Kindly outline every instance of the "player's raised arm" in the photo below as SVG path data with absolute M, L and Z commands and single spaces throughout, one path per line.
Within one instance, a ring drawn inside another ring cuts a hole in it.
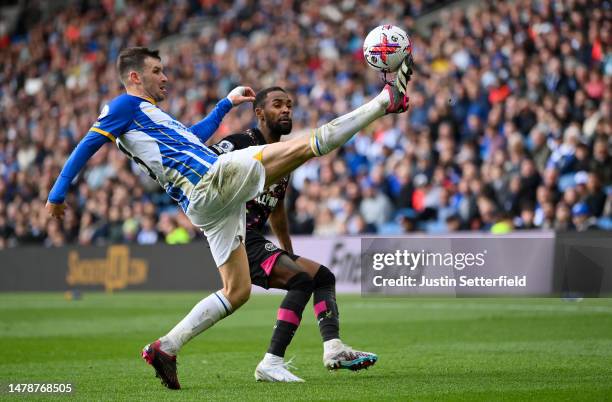
M 100 115 L 95 123 L 73 151 L 64 165 L 60 174 L 50 192 L 46 208 L 51 216 L 61 219 L 63 217 L 65 205 L 63 203 L 70 184 L 81 170 L 88 160 L 99 150 L 101 146 L 109 142 L 114 142 L 117 136 L 124 132 L 125 127 L 129 122 L 131 118 L 131 108 L 126 98 L 127 94 L 114 99 L 110 104 L 104 106 Z
M 255 100 L 255 94 L 252 88 L 248 87 L 240 86 L 231 90 L 227 97 L 217 103 L 214 109 L 204 119 L 190 127 L 190 130 L 204 143 L 211 137 L 218 128 L 225 115 L 230 111 L 233 106 L 237 106 L 245 102 L 251 102 Z
M 99 149 L 102 145 L 110 141 L 108 138 L 91 131 L 86 134 L 86 135 L 79 143 L 70 156 L 63 167 L 61 172 L 49 194 L 48 200 L 46 207 L 50 215 L 59 219 L 63 218 L 65 206 L 64 201 L 69 186 L 72 181 L 80 171 L 85 164 Z

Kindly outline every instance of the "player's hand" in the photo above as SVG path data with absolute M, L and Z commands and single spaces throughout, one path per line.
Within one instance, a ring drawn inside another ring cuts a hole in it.
M 60 220 L 62 220 L 63 219 L 66 206 L 64 203 L 60 204 L 56 204 L 48 201 L 45 206 L 46 209 L 51 216 Z
M 406 95 L 407 87 L 409 81 L 413 72 L 414 62 L 411 54 L 407 54 L 409 55 L 403 60 L 401 65 L 397 72 L 397 76 L 395 82 L 395 84 L 402 95 Z
M 254 102 L 255 98 L 255 92 L 251 87 L 240 86 L 233 89 L 227 96 L 227 97 L 231 102 L 233 106 L 237 106 L 243 103 L 248 102 Z

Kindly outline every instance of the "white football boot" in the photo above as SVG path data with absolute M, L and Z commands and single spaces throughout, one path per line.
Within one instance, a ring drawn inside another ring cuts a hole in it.
M 305 381 L 292 373 L 287 369 L 291 368 L 295 369 L 295 367 L 291 365 L 292 359 L 286 362 L 280 357 L 267 353 L 257 367 L 254 374 L 257 381 L 274 382 L 303 382 Z
M 377 354 L 354 350 L 350 347 L 342 343 L 341 339 L 334 339 L 329 341 L 324 342 L 324 347 L 323 362 L 324 366 L 330 370 L 343 369 L 348 369 L 354 371 L 365 369 L 375 364 L 378 358 Z

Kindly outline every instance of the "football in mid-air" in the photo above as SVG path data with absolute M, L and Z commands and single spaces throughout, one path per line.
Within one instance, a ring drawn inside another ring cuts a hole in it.
M 363 48 L 364 57 L 369 66 L 381 72 L 387 73 L 396 71 L 405 57 L 411 52 L 411 42 L 406 32 L 397 26 L 391 25 L 382 25 L 373 29 L 366 37 L 364 41 Z

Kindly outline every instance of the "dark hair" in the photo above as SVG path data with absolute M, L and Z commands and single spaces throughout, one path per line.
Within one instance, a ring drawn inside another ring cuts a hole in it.
M 519 205 L 520 205 L 520 209 L 521 211 L 528 210 L 533 212 L 535 209 L 534 201 L 525 199 L 526 200 L 521 201 Z
M 286 92 L 283 88 L 276 86 L 272 87 L 269 87 L 264 89 L 260 91 L 256 94 L 255 100 L 253 103 L 253 111 L 257 108 L 261 108 L 267 96 L 270 92 L 279 91 L 286 93 Z
M 144 60 L 148 57 L 157 58 L 155 59 L 161 60 L 159 54 L 159 50 L 154 50 L 144 47 L 129 47 L 131 48 L 126 48 L 121 51 L 117 59 L 117 68 L 120 78 L 123 82 L 124 77 L 128 74 L 131 69 L 139 72 L 142 72 L 144 65 Z

